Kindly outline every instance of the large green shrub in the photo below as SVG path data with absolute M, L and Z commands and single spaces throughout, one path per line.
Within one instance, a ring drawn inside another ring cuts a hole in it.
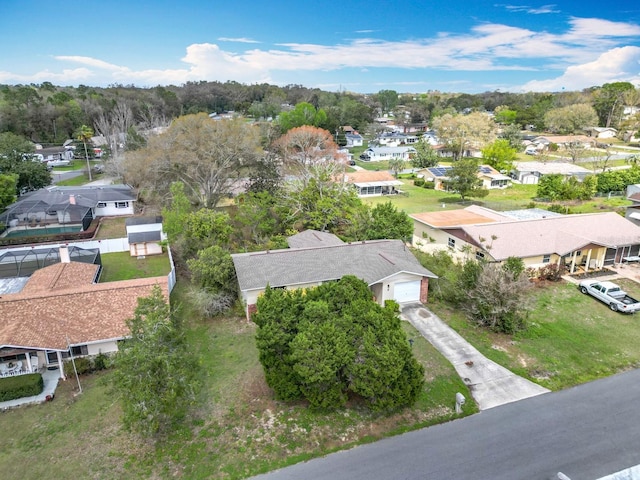
M 400 325 L 397 302 L 388 302 L 383 308 L 372 300 L 372 293 L 363 281 L 351 276 L 345 276 L 340 281 L 327 283 L 315 288 L 300 290 L 269 289 L 258 299 L 257 310 L 253 317 L 259 328 L 256 337 L 260 360 L 268 383 L 281 400 L 306 399 L 313 408 L 332 409 L 344 407 L 349 397 L 362 399 L 372 411 L 391 410 L 412 404 L 422 387 L 424 376 L 423 367 L 413 357 L 408 340 Z

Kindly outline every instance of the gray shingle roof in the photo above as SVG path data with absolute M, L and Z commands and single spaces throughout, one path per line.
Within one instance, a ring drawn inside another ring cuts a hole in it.
M 161 240 L 161 233 L 158 229 L 157 231 L 141 232 L 128 233 L 128 241 L 130 244 L 150 242 L 157 242 Z
M 341 245 L 345 243 L 335 235 L 331 233 L 314 230 L 306 230 L 295 235 L 293 235 L 287 238 L 287 242 L 290 248 L 323 247 Z
M 237 254 L 232 255 L 241 291 L 264 289 L 268 285 L 274 287 L 291 286 L 339 279 L 346 275 L 354 275 L 371 285 L 400 272 L 406 272 L 437 279 L 437 276 L 422 266 L 401 240 L 377 240 L 326 247 L 314 248 L 299 248 Z
M 130 217 L 125 220 L 125 226 L 135 226 L 140 225 L 153 224 L 162 223 L 162 216 L 154 216 L 150 217 Z

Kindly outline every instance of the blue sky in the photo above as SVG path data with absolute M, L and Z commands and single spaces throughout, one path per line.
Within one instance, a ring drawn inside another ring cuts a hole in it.
M 332 91 L 342 90 L 369 93 L 389 88 L 400 92 L 425 92 L 431 90 L 472 93 L 497 90 L 518 92 L 576 90 L 613 81 L 629 81 L 640 87 L 640 4 L 637 0 L 591 1 L 565 1 L 556 3 L 467 1 L 329 1 L 249 0 L 241 1 L 197 0 L 104 0 L 100 1 L 0 0 L 0 84 L 53 83 L 57 85 L 107 86 L 111 84 L 133 84 L 137 86 L 180 85 L 190 81 L 236 81 L 248 84 L 267 82 L 279 85 L 296 84 Z

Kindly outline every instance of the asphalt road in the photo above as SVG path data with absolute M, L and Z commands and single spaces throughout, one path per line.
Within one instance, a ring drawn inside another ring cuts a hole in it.
M 70 179 L 84 174 L 82 170 L 73 170 L 71 171 L 51 171 L 52 183 L 55 184 L 58 182 Z
M 473 416 L 398 436 L 300 464 L 255 478 L 265 480 L 378 480 L 382 479 L 485 480 L 512 480 L 557 479 L 559 471 L 572 480 L 594 480 L 640 463 L 640 410 L 637 403 L 640 399 L 640 369 L 566 390 L 534 397 L 481 412 Z

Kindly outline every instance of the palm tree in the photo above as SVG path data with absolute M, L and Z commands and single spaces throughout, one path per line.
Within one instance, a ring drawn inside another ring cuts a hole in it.
M 83 124 L 76 132 L 75 135 L 76 139 L 83 142 L 88 173 L 90 182 L 92 181 L 92 177 L 88 154 L 87 145 L 87 141 L 91 139 L 94 135 L 94 132 L 92 128 L 87 126 Z

